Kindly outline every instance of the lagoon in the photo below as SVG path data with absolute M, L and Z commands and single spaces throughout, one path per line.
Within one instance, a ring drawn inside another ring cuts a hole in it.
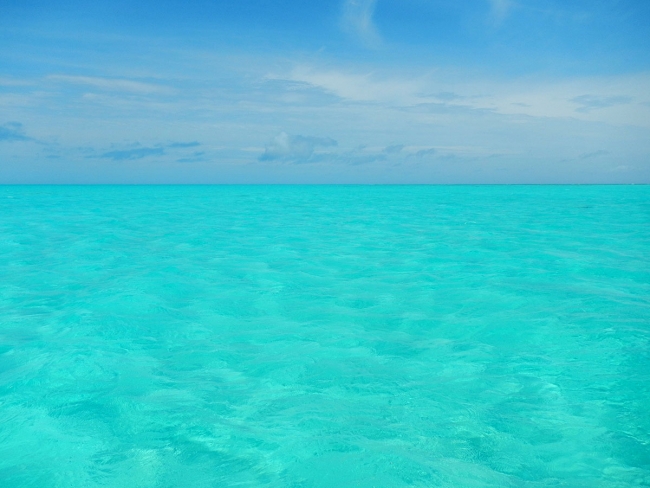
M 650 186 L 1 186 L 0 191 L 0 484 L 4 487 L 483 487 L 633 487 L 650 485 Z

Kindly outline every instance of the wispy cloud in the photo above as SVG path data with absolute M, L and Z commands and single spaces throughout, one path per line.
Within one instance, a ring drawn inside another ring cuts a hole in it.
M 0 141 L 28 141 L 32 139 L 26 135 L 24 130 L 22 124 L 15 122 L 10 122 L 0 126 Z
M 400 153 L 404 148 L 405 146 L 402 144 L 398 144 L 394 145 L 391 145 L 384 148 L 383 151 L 385 153 L 391 155 Z
M 55 82 L 62 83 L 74 84 L 92 86 L 99 89 L 109 91 L 118 91 L 135 93 L 140 94 L 151 94 L 155 93 L 160 94 L 170 93 L 172 91 L 167 87 L 159 85 L 126 79 L 83 76 L 61 75 L 48 75 L 47 79 Z
M 420 159 L 434 156 L 437 154 L 437 150 L 434 148 L 430 148 L 426 149 L 422 149 L 418 151 L 414 154 L 415 157 Z
M 342 27 L 348 32 L 356 36 L 368 47 L 374 48 L 380 45 L 381 39 L 373 21 L 373 17 L 376 0 L 345 0 L 343 10 Z
M 264 152 L 259 158 L 260 161 L 281 161 L 304 162 L 310 162 L 315 151 L 319 147 L 332 147 L 337 145 L 337 141 L 330 138 L 312 137 L 297 135 L 289 135 L 284 131 L 273 138 L 271 142 L 266 147 Z
M 206 160 L 205 156 L 205 152 L 201 151 L 197 151 L 195 152 L 189 156 L 177 159 L 176 158 L 176 162 L 181 163 L 188 163 L 201 162 Z
M 598 150 L 592 152 L 584 153 L 579 156 L 579 159 L 583 160 L 588 159 L 599 157 L 606 156 L 610 154 L 610 152 L 605 150 Z
M 387 146 L 371 146 L 364 144 L 353 147 L 340 148 L 334 139 L 326 138 L 293 136 L 283 132 L 274 138 L 266 148 L 265 152 L 258 159 L 262 161 L 276 161 L 296 163 L 322 163 L 342 167 L 346 166 L 350 167 L 371 164 L 377 164 L 385 166 L 426 162 L 440 157 L 438 150 L 430 147 L 416 146 L 409 146 L 402 144 L 395 144 Z M 448 157 L 462 151 L 462 148 L 446 148 L 443 157 Z
M 0 76 L 0 86 L 9 87 L 21 87 L 34 85 L 35 83 L 31 81 L 10 77 Z
M 649 126 L 650 117 L 647 87 L 650 80 L 650 73 L 609 77 L 588 77 L 558 80 L 496 79 L 471 79 L 449 72 L 439 70 L 408 77 L 379 72 L 369 73 L 351 72 L 337 69 L 298 65 L 289 72 L 286 78 L 290 83 L 298 82 L 336 96 L 348 102 L 370 103 L 387 107 L 416 109 L 432 113 L 453 111 L 467 113 L 473 111 L 536 117 L 576 117 L 584 120 Z
M 490 6 L 490 18 L 493 23 L 497 26 L 503 23 L 515 3 L 511 0 L 489 0 Z
M 288 77 L 291 81 L 304 83 L 311 86 L 316 87 L 341 98 L 353 101 L 382 102 L 392 102 L 405 105 L 426 101 L 419 95 L 424 87 L 422 80 L 406 79 L 379 79 L 371 74 L 349 73 L 337 70 L 329 70 L 325 71 L 301 66 L 295 68 Z
M 581 106 L 575 111 L 582 112 L 589 112 L 595 109 L 607 108 L 612 106 L 628 104 L 632 101 L 632 98 L 628 96 L 612 96 L 608 97 L 589 95 L 583 95 L 572 98 L 571 101 Z
M 167 145 L 166 147 L 171 148 L 190 148 L 197 147 L 201 145 L 200 143 L 196 141 L 191 141 L 193 142 L 175 142 Z
M 142 147 L 137 143 L 129 148 L 108 151 L 99 155 L 100 158 L 109 159 L 114 161 L 137 160 L 153 156 L 163 156 L 167 154 L 167 150 L 179 150 L 195 148 L 201 145 L 199 142 L 194 141 L 192 142 L 175 142 L 164 144 L 160 144 L 150 147 Z M 204 154 L 195 152 L 191 157 L 196 157 Z
M 107 152 L 100 155 L 101 158 L 110 159 L 114 161 L 137 160 L 152 156 L 160 156 L 164 154 L 164 148 L 160 147 L 142 147 L 138 148 L 123 150 L 116 150 Z

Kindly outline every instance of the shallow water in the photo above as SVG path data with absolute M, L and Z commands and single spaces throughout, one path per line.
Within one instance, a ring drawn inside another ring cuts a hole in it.
M 650 186 L 392 186 L 14 187 L 0 187 L 0 487 L 485 487 L 650 487 Z

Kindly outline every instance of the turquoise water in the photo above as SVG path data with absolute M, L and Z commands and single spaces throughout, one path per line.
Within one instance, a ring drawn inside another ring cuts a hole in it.
M 0 487 L 617 487 L 650 486 L 650 186 L 599 186 L 229 187 L 4 187 L 0 187 Z

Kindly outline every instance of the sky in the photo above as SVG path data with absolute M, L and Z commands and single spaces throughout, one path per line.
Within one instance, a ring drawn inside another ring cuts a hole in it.
M 151 183 L 365 183 L 369 184 L 650 183 L 650 3 L 646 0 L 287 0 L 0 0 L 0 183 L 132 184 Z

